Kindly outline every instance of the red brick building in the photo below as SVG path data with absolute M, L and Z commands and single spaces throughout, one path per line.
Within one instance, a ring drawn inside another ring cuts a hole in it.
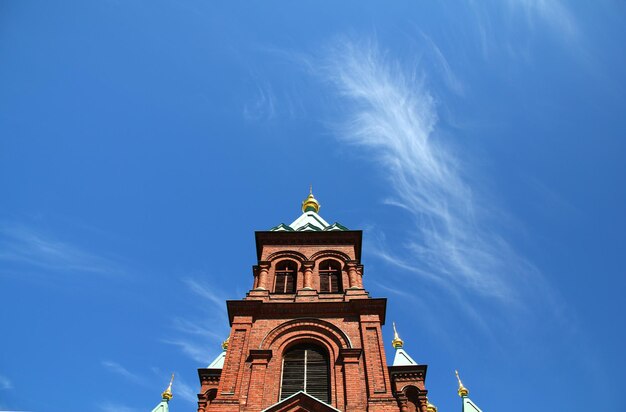
M 281 224 L 268 231 L 255 232 L 258 263 L 253 267 L 252 288 L 242 300 L 226 301 L 231 331 L 224 352 L 207 368 L 199 369 L 200 385 L 198 412 L 229 411 L 410 411 L 429 412 L 437 410 L 428 402 L 425 386 L 426 365 L 418 365 L 402 348 L 402 342 L 396 334 L 393 344 L 396 354 L 393 366 L 387 366 L 381 328 L 385 322 L 386 298 L 371 298 L 363 285 L 364 269 L 361 263 L 361 231 L 349 230 L 339 223 L 329 224 L 318 214 L 319 204 L 311 193 L 302 204 L 303 214 L 290 225 Z

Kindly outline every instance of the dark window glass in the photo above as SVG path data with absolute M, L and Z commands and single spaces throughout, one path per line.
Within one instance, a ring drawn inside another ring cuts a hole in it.
M 276 277 L 274 293 L 295 293 L 295 281 L 297 269 L 297 264 L 292 261 L 286 260 L 278 263 L 275 272 L 275 279 Z
M 341 282 L 341 271 L 339 262 L 332 260 L 327 260 L 320 263 L 319 269 L 320 279 L 320 292 L 325 292 L 334 293 L 342 291 Z
M 280 399 L 282 400 L 300 391 L 304 392 L 326 403 L 329 403 L 329 373 L 328 358 L 324 350 L 316 346 L 310 345 L 299 345 L 289 350 L 284 356 Z

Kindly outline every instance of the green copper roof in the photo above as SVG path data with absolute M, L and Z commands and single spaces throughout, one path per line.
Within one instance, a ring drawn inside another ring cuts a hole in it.
M 463 400 L 463 407 L 462 411 L 465 412 L 482 412 L 482 410 L 477 406 L 466 396 L 462 398 Z
M 396 351 L 392 366 L 401 366 L 418 365 L 408 354 L 408 353 L 401 348 L 396 348 Z
M 167 400 L 163 400 L 151 411 L 154 412 L 169 412 L 168 402 Z
M 222 369 L 224 364 L 226 354 L 226 350 L 223 350 L 211 363 L 207 368 L 212 369 Z
M 313 208 L 309 207 L 305 209 L 304 213 L 289 225 L 282 223 L 270 229 L 270 231 L 346 231 L 349 229 L 337 222 L 330 224 L 323 219 Z

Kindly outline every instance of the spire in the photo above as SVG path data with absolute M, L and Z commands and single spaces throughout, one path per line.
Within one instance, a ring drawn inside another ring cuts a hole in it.
M 174 373 L 172 373 L 171 379 L 169 384 L 167 388 L 162 394 L 162 396 L 163 400 L 168 401 L 172 399 L 173 395 L 172 390 L 172 386 L 174 378 Z
M 162 391 L 162 399 L 160 403 L 151 411 L 153 412 L 169 412 L 169 407 L 168 402 L 173 398 L 172 387 L 173 382 L 174 378 L 174 374 L 172 374 L 170 382 L 167 388 L 163 393 Z
M 392 366 L 400 366 L 419 365 L 411 357 L 403 348 L 403 340 L 399 336 L 396 327 L 395 322 L 393 322 L 394 338 L 392 341 L 392 345 L 395 350 L 395 354 Z
M 403 346 L 403 341 L 399 336 L 397 331 L 396 328 L 395 322 L 392 322 L 394 333 L 394 338 L 392 342 L 392 346 L 396 349 L 402 348 Z
M 302 209 L 303 213 L 308 211 L 312 211 L 316 213 L 318 213 L 320 208 L 321 207 L 319 203 L 314 197 L 312 191 L 312 184 L 310 187 L 310 192 L 308 196 L 302 203 Z
M 468 396 L 469 392 L 469 390 L 463 386 L 463 385 L 458 372 L 456 369 L 455 372 L 458 382 L 459 386 L 458 391 L 459 396 L 463 398 L 464 397 Z

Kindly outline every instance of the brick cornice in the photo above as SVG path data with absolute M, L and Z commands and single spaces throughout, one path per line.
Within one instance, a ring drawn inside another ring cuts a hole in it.
M 407 365 L 405 366 L 389 366 L 388 368 L 391 379 L 395 381 L 424 381 L 426 376 L 427 369 L 427 365 Z
M 318 317 L 322 318 L 327 317 L 344 316 L 367 315 L 378 315 L 381 325 L 384 325 L 386 313 L 386 298 L 370 298 L 366 299 L 356 299 L 348 301 L 316 302 L 266 302 L 255 300 L 230 300 L 226 302 L 230 324 L 232 327 L 234 316 L 252 316 L 253 322 L 257 319 L 287 319 L 305 317 Z
M 207 368 L 199 368 L 198 370 L 198 374 L 201 382 L 206 381 L 208 382 L 213 381 L 219 381 L 221 376 L 222 370 L 223 369 Z
M 257 249 L 257 259 L 261 259 L 261 253 L 264 245 L 286 245 L 284 246 L 294 245 L 354 245 L 355 249 L 356 259 L 360 261 L 361 255 L 362 231 L 357 230 L 355 231 L 314 231 L 300 232 L 270 231 L 259 231 L 255 232 L 256 245 Z

